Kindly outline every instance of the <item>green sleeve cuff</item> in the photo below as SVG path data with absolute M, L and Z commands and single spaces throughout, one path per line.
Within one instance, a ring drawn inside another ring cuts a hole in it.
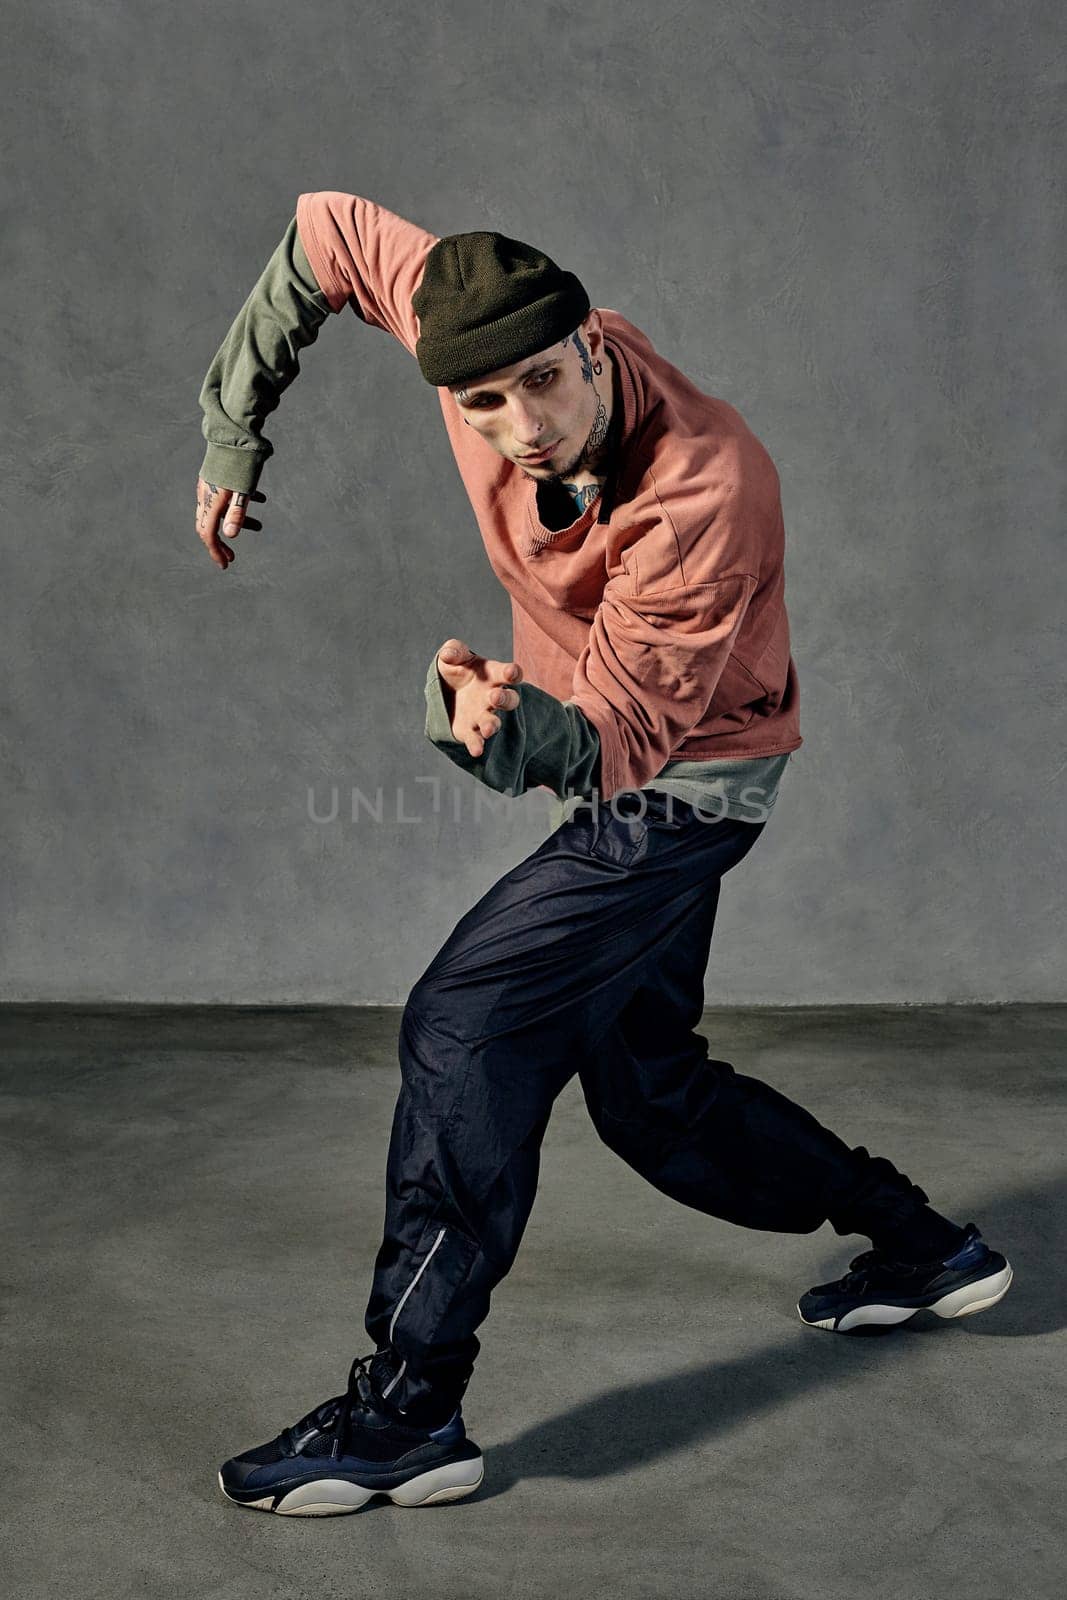
M 427 707 L 425 729 L 426 737 L 433 743 L 440 746 L 449 745 L 455 746 L 471 760 L 464 744 L 454 739 L 443 692 L 443 688 L 437 668 L 437 656 L 435 652 L 428 669 L 425 687 L 425 695 Z
M 205 482 L 220 487 L 225 487 L 237 492 L 250 492 L 256 488 L 265 462 L 273 452 L 271 448 L 265 450 L 209 443 L 198 476 Z

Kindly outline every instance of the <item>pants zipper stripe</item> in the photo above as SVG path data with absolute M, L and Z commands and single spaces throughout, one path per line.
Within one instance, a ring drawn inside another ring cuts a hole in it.
M 439 1232 L 430 1250 L 397 1305 L 389 1325 L 388 1336 L 391 1341 L 398 1317 L 405 1303 L 444 1237 L 446 1231 L 443 1227 Z M 403 1376 L 407 1363 L 404 1359 L 396 1375 L 382 1391 L 383 1397 L 387 1396 Z

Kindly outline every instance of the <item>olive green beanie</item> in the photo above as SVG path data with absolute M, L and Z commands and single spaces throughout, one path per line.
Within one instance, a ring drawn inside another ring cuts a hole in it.
M 533 247 L 498 233 L 481 231 L 450 235 L 438 240 L 427 256 L 423 277 L 410 302 L 421 323 L 415 352 L 424 378 L 435 387 L 468 382 L 545 349 L 573 332 L 589 314 L 590 301 L 579 279 Z

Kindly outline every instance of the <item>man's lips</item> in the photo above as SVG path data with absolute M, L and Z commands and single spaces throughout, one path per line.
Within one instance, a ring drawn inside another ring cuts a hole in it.
M 529 455 L 518 458 L 522 461 L 527 462 L 535 462 L 544 459 L 554 451 L 560 441 L 558 439 L 555 443 L 535 455 Z

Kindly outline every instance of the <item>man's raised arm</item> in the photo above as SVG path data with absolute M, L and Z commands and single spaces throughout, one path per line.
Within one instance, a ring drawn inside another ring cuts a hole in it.
M 293 218 L 210 365 L 199 396 L 207 447 L 197 486 L 197 532 L 217 564 L 225 569 L 235 554 L 218 536 L 224 514 L 226 536 L 261 525 L 244 519 L 247 499 L 264 500 L 255 490 L 264 464 L 274 451 L 262 433 L 263 424 L 299 371 L 299 352 L 314 341 L 327 316 L 349 306 L 362 321 L 390 332 L 414 355 L 419 326 L 410 301 L 436 237 L 368 199 L 339 191 L 301 193 Z
M 274 447 L 261 434 L 265 419 L 278 405 L 282 393 L 299 373 L 299 352 L 314 341 L 331 308 L 327 296 L 319 287 L 302 246 L 294 216 L 209 366 L 198 398 L 203 414 L 202 432 L 208 446 L 199 474 L 205 482 L 237 491 L 252 492 Z

